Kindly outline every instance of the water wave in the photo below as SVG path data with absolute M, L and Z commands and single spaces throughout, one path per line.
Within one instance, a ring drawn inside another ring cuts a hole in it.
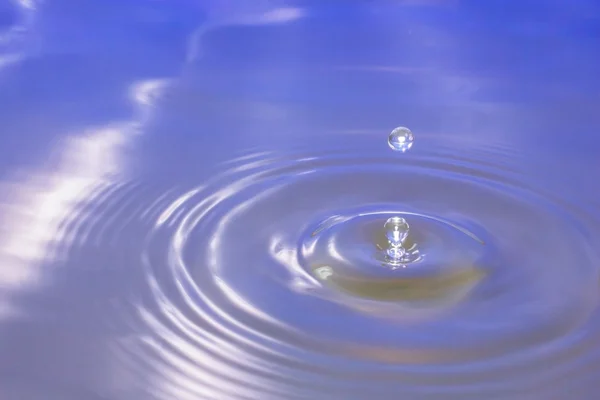
M 94 240 L 98 248 L 130 239 L 131 259 L 139 259 L 138 293 L 118 314 L 140 337 L 114 344 L 135 369 L 149 371 L 148 391 L 158 398 L 193 398 L 214 399 L 397 398 L 398 394 L 420 398 L 476 398 L 481 391 L 497 397 L 520 394 L 524 399 L 531 390 L 551 396 L 565 387 L 563 379 L 589 382 L 599 355 L 598 252 L 591 239 L 599 230 L 597 215 L 532 186 L 521 172 L 507 169 L 502 154 L 487 150 L 457 157 L 449 145 L 432 142 L 406 156 L 364 150 L 281 153 L 265 151 L 246 155 L 220 165 L 211 179 L 185 185 L 176 176 L 159 183 L 158 179 L 135 180 L 105 194 L 87 206 L 87 234 L 77 233 L 83 246 Z M 377 259 L 378 229 L 389 215 L 401 213 L 414 225 L 414 242 L 420 245 L 426 261 L 405 268 L 389 269 Z M 332 268 L 326 277 L 317 270 L 324 265 Z

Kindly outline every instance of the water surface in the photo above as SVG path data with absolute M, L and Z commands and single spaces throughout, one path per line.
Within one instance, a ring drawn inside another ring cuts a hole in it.
M 596 399 L 600 369 L 600 201 L 599 181 L 600 6 L 594 1 L 340 1 L 123 1 L 116 5 L 90 0 L 0 1 L 0 397 L 8 399 L 263 399 L 520 399 L 529 400 Z M 419 261 L 406 267 L 385 264 L 385 221 L 396 214 L 406 218 L 412 229 L 408 239 Z M 407 153 L 391 151 L 386 138 L 397 126 L 410 126 L 416 141 Z

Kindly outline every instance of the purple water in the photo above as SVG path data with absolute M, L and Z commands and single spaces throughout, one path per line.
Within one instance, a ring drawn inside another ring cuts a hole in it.
M 455 400 L 595 400 L 600 389 L 600 135 L 600 4 L 592 0 L 559 1 L 391 0 L 358 1 L 142 0 L 0 0 L 0 399 L 209 400 L 366 399 Z M 386 265 L 384 222 L 399 214 L 410 223 L 409 245 L 421 251 L 409 267 Z M 403 155 L 388 148 L 388 134 L 398 126 L 408 126 L 416 136 L 413 147 Z

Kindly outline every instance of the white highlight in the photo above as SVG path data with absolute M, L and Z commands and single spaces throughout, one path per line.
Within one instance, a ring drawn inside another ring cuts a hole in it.
M 283 7 L 268 10 L 264 12 L 256 13 L 242 14 L 218 18 L 203 25 L 193 32 L 188 43 L 188 49 L 186 59 L 186 64 L 192 62 L 201 56 L 201 43 L 202 37 L 208 32 L 226 26 L 244 25 L 255 26 L 290 23 L 306 16 L 306 12 L 304 9 L 295 7 Z
M 41 283 L 43 275 L 40 265 L 44 261 L 60 258 L 56 250 L 58 245 L 68 248 L 74 238 L 68 233 L 78 229 L 76 225 L 87 218 L 79 209 L 96 194 L 115 184 L 125 169 L 125 159 L 122 151 L 136 134 L 151 120 L 153 106 L 157 97 L 168 81 L 159 79 L 135 82 L 130 89 L 136 109 L 131 121 L 113 122 L 97 128 L 88 128 L 80 133 L 69 136 L 58 144 L 60 155 L 58 165 L 50 172 L 43 170 L 27 175 L 26 179 L 0 183 L 0 193 L 8 194 L 0 204 L 0 219 L 2 226 L 0 233 L 0 289 L 21 289 Z

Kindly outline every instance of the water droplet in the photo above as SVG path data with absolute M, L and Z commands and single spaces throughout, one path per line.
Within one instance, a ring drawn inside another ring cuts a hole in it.
M 387 220 L 384 226 L 386 232 L 386 236 L 391 246 L 401 246 L 407 237 L 409 232 L 409 226 L 405 219 L 401 217 L 392 217 Z
M 404 249 L 403 244 L 409 233 L 409 226 L 404 218 L 395 216 L 388 219 L 385 224 L 384 227 L 389 244 L 389 247 L 386 252 L 390 262 L 395 263 L 401 262 L 406 253 L 406 249 Z
M 391 149 L 398 151 L 405 152 L 411 148 L 413 144 L 414 140 L 414 136 L 412 132 L 408 128 L 404 127 L 398 127 L 393 130 L 390 134 L 388 138 L 388 143 Z

